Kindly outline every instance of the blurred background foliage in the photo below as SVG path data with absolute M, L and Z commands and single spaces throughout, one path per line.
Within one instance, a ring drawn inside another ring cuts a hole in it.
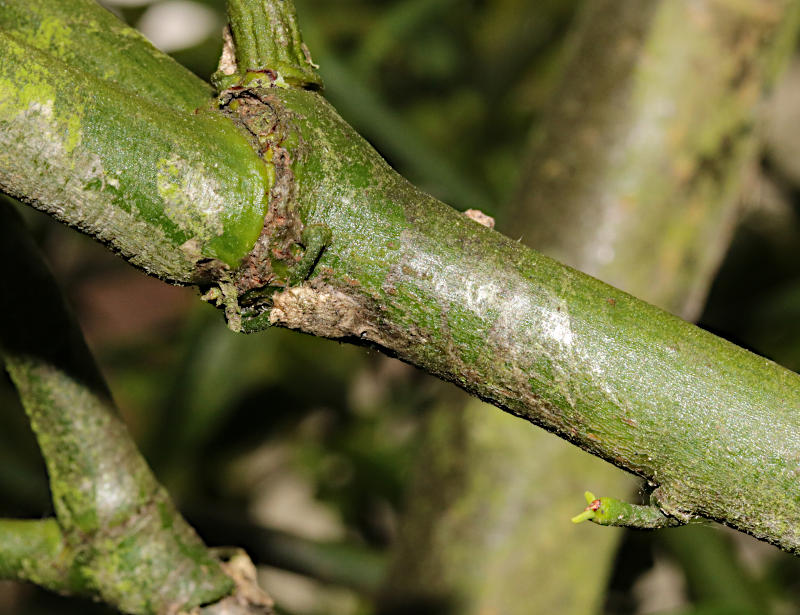
M 366 615 L 376 612 L 374 602 L 395 536 L 424 417 L 451 388 L 405 365 L 369 351 L 277 329 L 253 336 L 231 335 L 218 312 L 196 300 L 195 292 L 146 278 L 96 244 L 26 209 L 24 213 L 71 301 L 126 420 L 156 472 L 209 545 L 234 544 L 245 547 L 258 564 L 263 583 L 286 615 Z M 459 209 L 478 208 L 496 217 L 503 231 L 504 206 L 516 191 L 528 144 L 558 78 L 579 0 L 296 0 L 303 30 L 325 81 L 327 96 L 347 119 L 408 179 Z M 800 369 L 800 221 L 800 68 L 793 66 L 765 111 L 761 165 L 748 183 L 740 228 L 715 281 L 701 325 L 795 370 Z M 674 532 L 627 533 L 615 563 L 602 612 L 616 615 L 654 613 L 800 613 L 800 561 L 740 535 L 722 530 L 711 539 L 699 532 L 695 540 L 673 540 Z M 223 0 L 114 0 L 106 5 L 205 80 L 213 72 L 220 51 L 224 9 Z M 8 377 L 0 376 L 0 403 L 4 409 L 0 441 L 0 515 L 37 518 L 50 508 L 43 464 Z M 0 582 L 0 614 L 107 613 L 105 607 L 53 596 L 28 586 Z M 575 493 L 576 512 L 583 506 L 581 493 Z

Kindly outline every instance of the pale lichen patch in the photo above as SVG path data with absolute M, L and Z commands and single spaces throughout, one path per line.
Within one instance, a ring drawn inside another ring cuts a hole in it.
M 92 189 L 97 186 L 104 190 L 107 186 L 120 186 L 116 178 L 108 177 L 101 161 L 96 155 L 74 150 L 79 146 L 81 139 L 81 119 L 79 115 L 71 115 L 65 118 L 57 118 L 54 113 L 54 104 L 52 100 L 43 102 L 33 101 L 9 123 L 5 137 L 11 140 L 17 132 L 15 126 L 37 126 L 36 136 L 28 134 L 26 138 L 35 142 L 35 147 L 30 147 L 34 154 L 43 164 L 43 168 L 63 164 L 70 159 L 75 171 L 65 184 L 50 189 L 54 192 L 62 191 Z
M 222 189 L 218 182 L 209 174 L 201 163 L 192 163 L 175 155 L 159 161 L 157 176 L 157 189 L 165 205 L 164 211 L 168 218 L 182 230 L 198 241 L 204 243 L 223 233 L 224 227 L 222 217 L 225 211 L 225 202 L 222 196 Z
M 541 321 L 541 332 L 549 339 L 561 346 L 569 348 L 573 345 L 574 337 L 570 322 L 570 318 L 565 301 L 559 301 L 559 305 L 555 310 L 551 309 L 543 312 L 543 317 Z

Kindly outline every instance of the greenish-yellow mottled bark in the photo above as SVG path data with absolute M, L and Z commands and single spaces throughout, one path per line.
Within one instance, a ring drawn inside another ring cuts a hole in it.
M 779 534 L 781 543 L 794 549 L 796 503 L 793 494 L 800 381 L 796 375 L 598 281 L 530 251 L 420 193 L 392 173 L 315 92 L 276 88 L 260 93 L 279 122 L 297 139 L 291 166 L 297 201 L 307 223 L 326 224 L 334 236 L 307 283 L 253 299 L 245 308 L 244 319 L 255 319 L 328 337 L 372 344 L 457 384 L 471 392 L 555 432 L 589 450 L 652 481 L 662 510 L 681 519 L 699 515 L 720 519 L 763 538 Z
M 718 128 L 720 108 L 753 125 L 760 93 L 772 82 L 774 60 L 792 49 L 787 43 L 796 29 L 787 3 L 771 3 L 772 12 L 760 16 L 747 13 L 754 3 L 705 5 L 684 2 L 587 1 L 572 38 L 572 56 L 557 94 L 533 144 L 533 156 L 509 228 L 525 242 L 576 267 L 585 268 L 662 307 L 697 312 L 716 261 L 727 244 L 737 208 L 737 189 L 754 148 L 755 131 L 739 134 L 739 125 Z M 417 472 L 417 481 L 385 591 L 387 603 L 428 601 L 432 607 L 448 603 L 452 613 L 599 613 L 620 532 L 576 528 L 565 522 L 580 507 L 579 493 L 587 486 L 622 497 L 632 492 L 630 478 L 610 467 L 588 462 L 586 455 L 558 443 L 545 434 L 515 429 L 514 424 L 474 401 L 462 409 L 453 402 L 437 410 Z M 677 158 L 697 168 L 707 164 L 708 151 L 724 150 L 730 142 L 741 151 L 729 159 L 713 160 L 717 167 L 697 182 L 663 181 L 662 168 Z M 674 525 L 677 521 L 650 507 L 631 507 L 632 514 L 610 520 L 615 524 Z M 671 149 L 648 148 L 648 155 L 626 155 L 634 130 L 646 135 L 647 143 L 671 142 Z M 720 54 L 747 74 L 738 82 L 726 81 L 718 71 Z M 653 114 L 657 103 L 683 112 Z M 691 41 L 687 41 L 687 12 L 693 13 Z M 705 133 L 705 151 L 697 148 L 698 131 Z M 559 168 L 558 155 L 568 157 L 572 167 Z M 626 251 L 630 245 L 648 246 L 649 250 Z M 730 30 L 738 31 L 739 42 L 730 40 Z M 664 253 L 673 256 L 666 272 Z M 690 86 L 668 89 L 676 81 Z M 635 193 L 635 208 L 626 203 Z
M 171 58 L 156 49 L 137 31 L 127 26 L 111 13 L 92 0 L 4 0 L 0 7 L 0 30 L 24 41 L 28 45 L 47 53 L 76 70 L 124 89 L 139 98 L 146 98 L 176 110 L 191 111 L 199 107 L 205 107 L 212 94 L 212 88 L 189 71 L 179 69 Z
M 680 519 L 698 515 L 720 520 L 797 553 L 800 548 L 800 508 L 795 489 L 800 456 L 800 377 L 790 372 L 483 227 L 419 191 L 395 174 L 315 91 L 261 86 L 226 97 L 220 118 L 187 116 L 180 122 L 161 121 L 157 139 L 132 117 L 123 119 L 100 96 L 87 101 L 77 88 L 87 77 L 72 68 L 59 69 L 57 88 L 47 67 L 16 38 L 2 34 L 3 53 L 27 70 L 0 67 L 0 101 L 0 120 L 4 125 L 0 163 L 0 186 L 14 185 L 17 194 L 80 225 L 82 189 L 67 197 L 52 185 L 74 176 L 75 156 L 105 156 L 115 135 L 124 131 L 127 146 L 116 153 L 126 171 L 152 187 L 153 159 L 166 152 L 168 136 L 183 140 L 180 124 L 209 147 L 202 150 L 203 165 L 228 164 L 225 180 L 250 186 L 244 173 L 267 178 L 273 168 L 275 179 L 263 233 L 243 264 L 217 280 L 230 317 L 240 310 L 243 326 L 254 328 L 269 323 L 327 337 L 369 344 L 402 358 L 651 481 L 661 510 Z M 91 121 L 95 137 L 84 141 L 68 156 L 39 157 L 41 127 L 51 122 L 40 108 L 49 100 L 62 135 L 76 103 Z M 173 223 L 166 214 L 170 200 L 153 199 L 154 208 L 138 212 L 153 231 L 146 256 L 136 255 L 143 268 L 163 249 L 175 253 L 175 242 L 163 237 Z M 312 224 L 329 227 L 331 239 L 306 279 L 292 286 L 292 266 L 303 260 L 302 228 Z M 203 200 L 190 191 L 190 170 L 175 164 L 172 198 L 184 204 Z M 262 170 L 231 135 L 222 160 L 214 146 L 232 131 L 257 145 L 265 160 Z M 222 225 L 220 245 L 239 246 L 253 240 L 249 226 Z M 244 194 L 233 189 L 231 202 L 221 198 L 222 217 L 240 215 Z M 103 189 L 96 198 L 112 212 L 126 210 Z M 88 231 L 101 236 L 107 220 L 103 220 Z M 22 171 L 40 180 L 25 184 Z M 240 253 L 231 249 L 230 262 Z
M 251 148 L 245 134 L 212 110 L 210 97 L 202 108 L 190 109 L 169 99 L 165 103 L 152 101 L 161 88 L 154 87 L 142 97 L 110 78 L 99 77 L 63 61 L 59 46 L 34 47 L 39 32 L 0 30 L 0 46 L 4 59 L 0 76 L 0 164 L 4 171 L 0 186 L 7 194 L 30 201 L 57 218 L 96 237 L 149 273 L 176 282 L 196 282 L 221 278 L 247 254 L 261 232 L 272 176 Z M 116 55 L 118 73 L 147 54 L 142 50 L 124 64 Z M 21 157 L 13 148 L 28 142 L 27 154 Z M 153 73 L 153 80 L 171 78 L 163 71 Z M 92 40 L 97 47 L 112 44 L 99 37 Z M 21 3 L 0 8 L 2 17 Z M 147 44 L 129 35 L 130 46 Z M 131 155 L 139 160 L 134 166 L 128 162 Z M 198 95 L 207 89 L 198 83 Z

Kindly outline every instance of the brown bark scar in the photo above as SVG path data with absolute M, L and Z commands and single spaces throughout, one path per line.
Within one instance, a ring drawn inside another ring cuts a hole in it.
M 270 323 L 292 329 L 296 329 L 319 336 L 333 339 L 351 337 L 362 339 L 382 345 L 386 345 L 379 327 L 369 319 L 369 310 L 355 297 L 324 283 L 313 281 L 312 282 L 290 288 L 273 296 L 273 306 L 270 313 Z

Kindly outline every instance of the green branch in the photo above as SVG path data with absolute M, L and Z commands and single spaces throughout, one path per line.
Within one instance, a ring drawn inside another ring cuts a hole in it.
M 66 544 L 58 523 L 55 519 L 41 520 L 22 520 L 0 519 L 0 578 L 29 581 L 56 592 L 82 593 L 83 588 L 70 581 L 70 573 L 75 562 Z
M 163 488 L 159 485 L 119 419 L 110 396 L 75 323 L 51 277 L 15 212 L 8 203 L 0 203 L 0 257 L 6 266 L 3 282 L 10 291 L 1 296 L 0 347 L 9 373 L 16 386 L 40 446 L 48 470 L 56 520 L 43 522 L 5 521 L 0 524 L 0 577 L 32 581 L 60 592 L 98 597 L 126 613 L 144 614 L 174 612 L 220 601 L 232 592 L 236 585 L 177 511 Z
M 800 552 L 800 503 L 795 495 L 800 452 L 800 377 L 598 281 L 532 251 L 480 225 L 422 193 L 394 173 L 315 91 L 259 85 L 225 97 L 222 111 L 189 115 L 143 101 L 122 100 L 110 85 L 67 66 L 43 52 L 32 53 L 29 42 L 0 33 L 0 124 L 0 186 L 108 243 L 143 268 L 177 280 L 219 285 L 230 315 L 238 310 L 244 326 L 270 324 L 377 347 L 553 432 L 660 487 L 660 506 L 670 516 L 697 515 L 719 520 L 792 551 Z M 328 227 L 331 238 L 306 276 L 296 277 L 294 267 L 304 260 L 303 228 L 312 224 Z M 264 198 L 271 184 L 270 200 L 263 220 Z M 248 140 L 263 157 L 263 164 L 248 146 Z
M 205 107 L 213 93 L 212 88 L 189 71 L 182 69 L 168 56 L 155 48 L 137 31 L 127 26 L 111 13 L 92 0 L 5 0 L 0 8 L 0 31 L 54 57 L 74 70 L 126 90 L 138 100 L 144 98 L 176 110 L 192 112 L 199 107 Z
M 249 309 L 267 312 L 272 323 L 323 336 L 369 343 L 456 384 L 481 397 L 556 433 L 662 487 L 662 507 L 671 515 L 697 514 L 721 520 L 794 550 L 798 547 L 800 506 L 793 494 L 794 455 L 798 454 L 800 379 L 794 374 L 585 275 L 565 267 L 483 227 L 421 193 L 396 177 L 315 93 L 277 89 L 269 95 L 273 110 L 282 105 L 285 115 L 275 117 L 296 128 L 298 142 L 315 145 L 295 148 L 293 169 L 300 207 L 307 212 L 307 221 L 331 226 L 334 236 L 308 283 L 274 294 L 269 301 Z
M 728 243 L 731 227 L 719 221 L 733 219 L 738 208 L 734 185 L 744 177 L 756 136 L 740 132 L 735 121 L 725 130 L 708 130 L 719 124 L 719 109 L 742 119 L 753 115 L 771 75 L 761 68 L 780 36 L 759 37 L 766 25 L 716 3 L 715 10 L 727 16 L 698 23 L 686 17 L 689 4 L 675 1 L 590 0 L 569 35 L 572 53 L 531 147 L 530 163 L 505 227 L 546 254 L 605 279 L 660 307 L 695 307 L 712 274 L 707 264 Z M 535 609 L 542 613 L 580 614 L 599 610 L 613 566 L 614 552 L 625 534 L 565 524 L 588 477 L 608 493 L 634 493 L 634 479 L 537 430 L 525 430 L 509 418 L 490 414 L 485 405 L 475 402 L 458 405 L 445 401 L 429 419 L 409 499 L 382 596 L 393 603 L 408 604 L 423 595 L 440 596 L 453 604 L 455 612 L 494 611 L 508 615 L 532 612 L 530 579 L 536 579 Z M 679 523 L 655 507 L 632 507 L 609 517 L 589 511 L 595 523 L 610 518 L 617 524 L 652 527 Z M 701 133 L 707 150 L 735 143 L 739 154 L 716 160 L 712 170 L 702 164 L 707 155 L 696 147 Z M 663 181 L 663 171 L 676 161 L 702 170 L 693 181 Z M 641 147 L 636 156 L 615 156 L 630 149 L 632 134 L 646 135 L 647 143 L 669 143 L 669 147 Z M 726 75 L 732 66 L 747 66 L 747 82 L 732 82 Z M 748 32 L 761 45 L 739 45 L 726 32 Z M 683 112 L 663 116 L 652 113 L 662 99 Z M 665 93 L 664 75 L 687 85 Z M 772 26 L 791 32 L 795 26 L 790 21 Z M 607 44 L 626 31 L 625 44 Z M 591 569 L 580 564 L 592 560 Z
M 308 49 L 301 37 L 293 2 L 289 0 L 228 0 L 228 13 L 230 28 L 225 37 L 225 46 L 219 69 L 212 79 L 220 90 L 261 80 L 300 87 L 320 88 L 322 83 Z
M 172 281 L 197 283 L 209 278 L 222 279 L 230 268 L 236 266 L 252 247 L 262 228 L 271 176 L 239 130 L 230 122 L 207 109 L 196 113 L 160 105 L 65 65 L 52 56 L 0 30 L 0 49 L 5 59 L 0 75 L 0 121 L 3 125 L 2 144 L 27 143 L 25 156 L 11 150 L 0 152 L 0 190 L 35 204 L 55 217 L 104 241 L 149 273 Z M 30 88 L 20 87 L 30 79 Z

